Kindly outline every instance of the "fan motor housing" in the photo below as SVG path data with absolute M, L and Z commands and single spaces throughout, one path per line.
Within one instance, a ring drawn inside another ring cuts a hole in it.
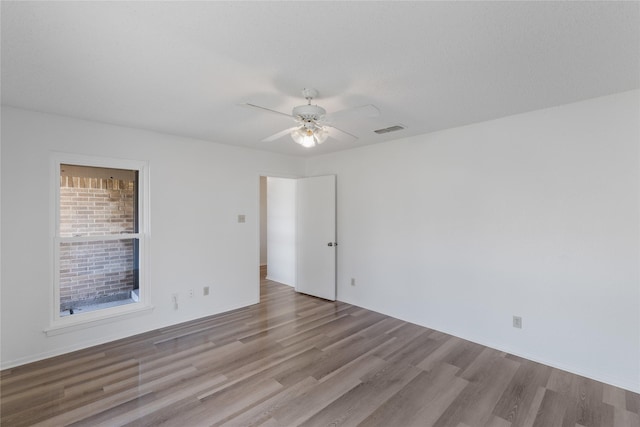
M 326 110 L 316 105 L 302 105 L 294 108 L 292 112 L 292 116 L 301 118 L 304 120 L 317 120 L 326 114 Z

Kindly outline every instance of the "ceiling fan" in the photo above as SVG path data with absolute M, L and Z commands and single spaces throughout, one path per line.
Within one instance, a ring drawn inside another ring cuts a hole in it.
M 317 90 L 304 88 L 302 92 L 303 97 L 307 100 L 307 104 L 294 107 L 291 114 L 281 112 L 250 103 L 240 104 L 246 107 L 257 109 L 282 116 L 293 118 L 296 125 L 263 139 L 262 142 L 270 142 L 289 134 L 295 142 L 307 148 L 322 144 L 329 137 L 342 141 L 356 141 L 358 137 L 334 126 L 333 121 L 340 120 L 352 115 L 371 117 L 376 117 L 380 114 L 378 108 L 370 104 L 338 111 L 328 115 L 325 109 L 317 105 L 312 105 L 311 101 L 318 96 Z

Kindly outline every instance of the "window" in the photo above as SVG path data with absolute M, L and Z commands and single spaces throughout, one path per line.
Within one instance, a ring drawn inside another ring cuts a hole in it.
M 52 329 L 109 318 L 146 308 L 145 263 L 146 220 L 145 220 L 147 173 L 146 163 L 140 162 L 58 155 L 54 161 L 55 179 L 55 191 L 54 280 Z

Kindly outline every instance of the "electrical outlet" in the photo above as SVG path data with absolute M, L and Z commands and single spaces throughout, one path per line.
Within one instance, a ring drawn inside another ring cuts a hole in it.
M 513 316 L 513 327 L 515 328 L 522 329 L 522 317 L 518 316 Z
M 190 298 L 193 298 L 194 296 L 194 291 L 193 289 L 189 289 L 189 292 L 188 293 Z
M 210 291 L 210 287 L 209 286 L 205 286 L 203 289 L 203 294 L 204 296 L 208 296 Z
M 351 278 L 351 286 L 355 286 L 356 284 L 355 278 Z

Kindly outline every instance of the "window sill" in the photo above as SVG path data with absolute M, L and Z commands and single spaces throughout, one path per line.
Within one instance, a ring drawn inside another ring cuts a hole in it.
M 113 309 L 107 309 L 74 316 L 67 316 L 59 319 L 51 323 L 43 332 L 48 336 L 53 336 L 85 329 L 104 324 L 110 323 L 121 320 L 144 314 L 153 310 L 155 306 L 148 304 L 136 303 L 124 306 L 116 307 Z

